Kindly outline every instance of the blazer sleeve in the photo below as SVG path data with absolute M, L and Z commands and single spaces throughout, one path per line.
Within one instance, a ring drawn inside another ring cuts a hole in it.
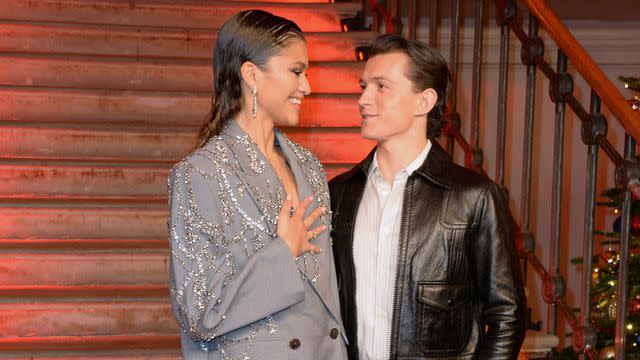
M 505 360 L 516 359 L 524 338 L 526 325 L 525 321 L 526 305 L 523 284 L 515 242 L 513 223 L 508 206 L 496 184 L 491 182 L 484 193 L 479 204 L 482 210 L 480 216 L 474 254 L 474 262 L 477 287 L 481 305 L 481 326 L 486 327 L 486 332 L 482 337 L 477 359 Z
M 284 240 L 278 237 L 272 239 L 243 262 L 234 261 L 232 252 L 219 245 L 225 241 L 222 214 L 230 208 L 222 205 L 218 195 L 219 187 L 215 180 L 207 179 L 185 160 L 172 169 L 169 178 L 169 239 L 171 247 L 170 268 L 170 289 L 173 312 L 180 326 L 193 341 L 210 341 L 217 337 L 255 322 L 304 300 L 304 286 L 294 259 Z

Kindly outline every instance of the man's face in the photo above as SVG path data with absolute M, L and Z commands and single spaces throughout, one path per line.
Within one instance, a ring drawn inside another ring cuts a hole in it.
M 382 143 L 391 140 L 404 138 L 410 131 L 421 131 L 426 137 L 426 121 L 416 118 L 415 114 L 419 113 L 418 108 L 423 94 L 415 91 L 412 83 L 407 76 L 409 58 L 403 53 L 390 53 L 375 56 L 367 60 L 360 82 L 362 93 L 359 99 L 359 107 L 361 115 L 361 133 L 364 138 Z

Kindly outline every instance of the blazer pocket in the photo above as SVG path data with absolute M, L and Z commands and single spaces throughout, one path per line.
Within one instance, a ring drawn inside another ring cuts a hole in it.
M 416 332 L 418 336 L 418 345 L 424 353 L 441 353 L 450 355 L 461 351 L 468 342 L 471 326 L 471 286 L 466 284 L 439 284 L 420 282 L 418 286 L 418 297 Z

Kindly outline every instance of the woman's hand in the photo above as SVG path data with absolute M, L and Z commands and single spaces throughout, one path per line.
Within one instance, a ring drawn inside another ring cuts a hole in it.
M 318 217 L 326 212 L 326 208 L 316 208 L 307 218 L 303 219 L 305 213 L 312 201 L 312 197 L 305 198 L 294 211 L 290 216 L 291 202 L 291 197 L 287 196 L 280 211 L 277 226 L 277 235 L 284 239 L 295 258 L 309 251 L 316 253 L 322 252 L 321 248 L 308 242 L 327 229 L 325 225 L 319 226 L 312 230 L 308 229 L 315 221 Z

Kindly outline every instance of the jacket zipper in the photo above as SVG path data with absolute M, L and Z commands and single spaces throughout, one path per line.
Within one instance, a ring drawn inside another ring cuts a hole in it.
M 393 345 L 394 340 L 397 336 L 397 324 L 398 322 L 396 310 L 396 306 L 398 294 L 398 280 L 401 267 L 401 255 L 403 247 L 403 240 L 405 212 L 407 201 L 407 190 L 409 182 L 412 179 L 409 177 L 404 185 L 402 209 L 400 216 L 400 228 L 399 241 L 397 253 L 397 259 L 395 275 L 393 285 L 394 283 L 394 292 L 392 306 L 392 315 L 391 334 L 389 342 L 389 359 L 392 359 Z
M 355 209 L 354 216 L 352 223 L 351 236 L 351 257 L 352 265 L 353 287 L 354 310 L 352 316 L 353 324 L 355 324 L 355 342 L 354 346 L 356 359 L 359 359 L 358 334 L 357 310 L 356 297 L 356 290 L 357 280 L 356 276 L 354 248 L 355 244 L 355 231 L 358 211 L 363 196 L 361 195 L 357 200 L 355 205 Z

